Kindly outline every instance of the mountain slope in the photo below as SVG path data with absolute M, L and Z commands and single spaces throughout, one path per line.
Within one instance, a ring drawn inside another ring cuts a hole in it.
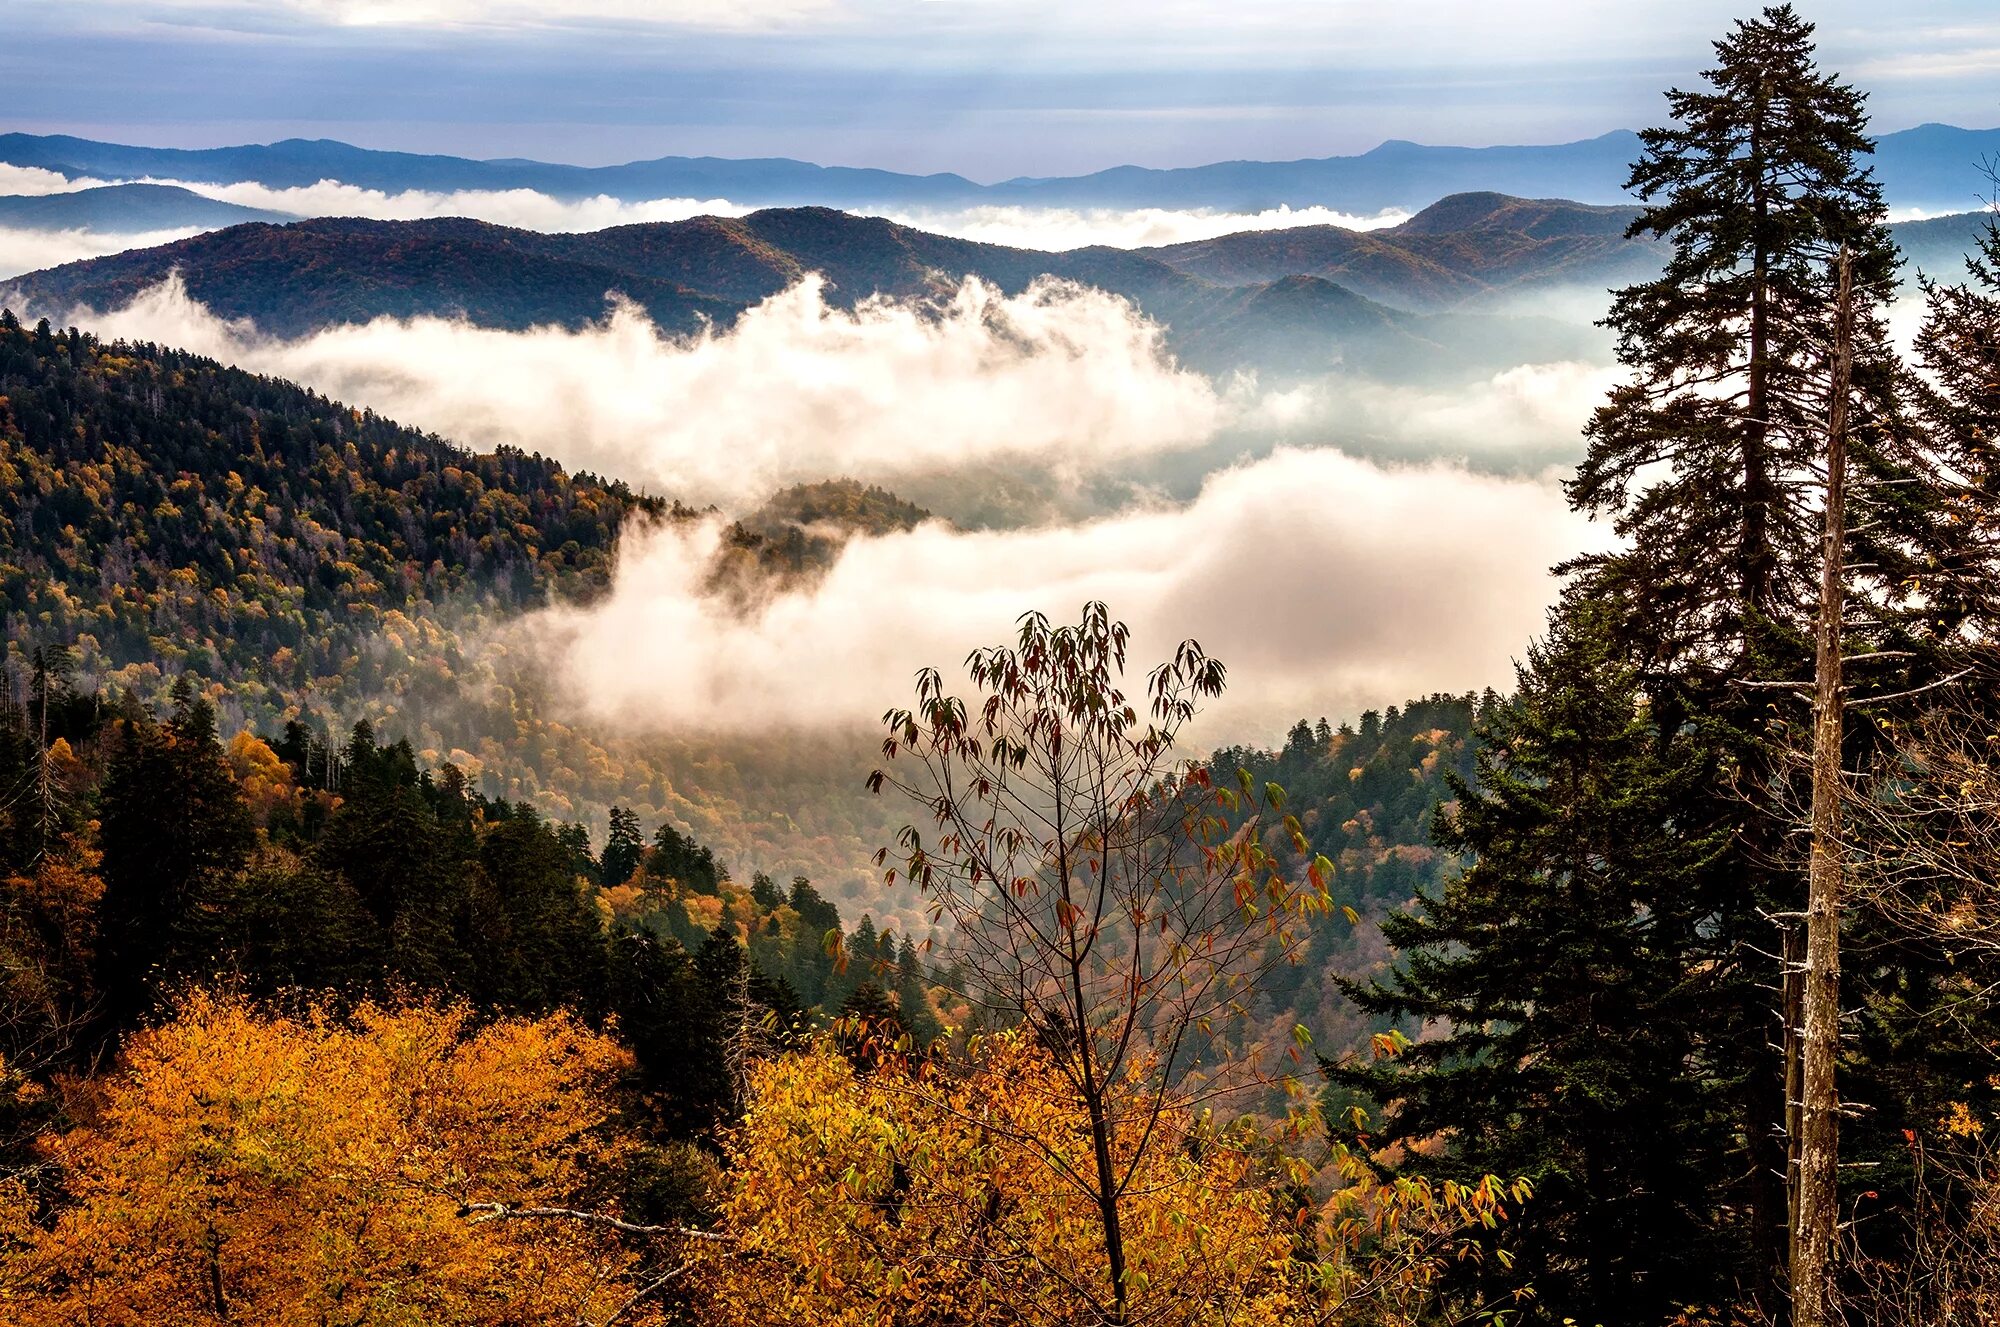
M 0 226 L 45 230 L 96 230 L 111 233 L 223 227 L 253 221 L 288 221 L 296 219 L 289 214 L 219 201 L 176 186 L 128 183 L 44 195 L 0 196 Z
M 733 739 L 727 753 L 700 739 L 629 739 L 580 719 L 552 686 L 521 617 L 546 602 L 590 599 L 607 583 L 616 536 L 631 519 L 691 519 L 699 514 L 510 449 L 482 455 L 284 383 L 159 346 L 101 342 L 87 335 L 26 328 L 0 314 L 0 691 L 17 694 L 37 648 L 70 649 L 80 688 L 157 703 L 183 671 L 216 701 L 227 726 L 277 731 L 296 719 L 324 742 L 364 718 L 387 740 L 408 739 L 422 764 L 456 763 L 476 790 L 602 830 L 612 804 L 690 832 L 739 870 L 810 875 L 845 905 L 877 896 L 869 855 L 890 837 L 892 808 L 862 785 L 874 740 L 845 732 Z M 810 572 L 837 527 L 878 528 L 921 515 L 887 494 L 831 483 L 783 494 L 743 530 L 743 550 L 765 572 Z
M 437 438 L 337 406 L 312 393 L 163 347 L 115 345 L 11 325 L 0 321 L 0 586 L 9 648 L 26 649 L 31 637 L 90 638 L 101 663 L 114 669 L 161 651 L 195 661 L 212 680 L 276 688 L 338 673 L 385 615 L 419 613 L 456 598 L 523 610 L 556 593 L 585 594 L 606 581 L 615 533 L 629 512 L 660 507 L 621 485 L 568 476 L 552 462 L 511 451 L 479 457 Z
M 1589 206 L 1564 200 L 1528 200 L 1493 192 L 1448 196 L 1397 226 L 1363 232 L 1329 225 L 1249 232 L 1141 251 L 1183 272 L 1233 284 L 1266 282 L 1294 274 L 1333 280 L 1373 299 L 1413 310 L 1447 308 L 1537 283 L 1574 281 L 1611 286 L 1656 272 L 1661 259 L 1655 242 L 1624 238 L 1637 209 Z
M 1615 287 L 1657 276 L 1664 258 L 1663 246 L 1654 238 L 1626 238 L 1625 230 L 1640 213 L 1635 207 L 1598 207 L 1557 199 L 1522 199 L 1492 192 L 1448 196 L 1399 225 L 1365 232 L 1327 225 L 1247 232 L 1137 251 L 1187 274 L 1230 285 L 1264 284 L 1292 275 L 1328 280 L 1393 307 L 1415 310 L 1492 307 L 1541 287 Z M 1969 213 L 1895 224 L 1891 230 L 1911 269 L 1942 277 L 1963 273 L 1965 255 L 1988 218 L 1986 213 Z
M 672 331 L 692 331 L 703 317 L 732 317 L 741 305 L 702 297 L 672 284 L 608 265 L 568 242 L 569 237 L 516 230 L 465 219 L 386 222 L 334 217 L 283 225 L 249 224 L 31 274 L 8 283 L 20 305 L 64 313 L 77 304 L 102 309 L 118 307 L 178 270 L 192 295 L 226 318 L 252 318 L 265 331 L 294 336 L 323 326 L 388 316 L 463 315 L 483 325 L 517 329 L 540 323 L 580 324 L 602 315 L 606 291 L 617 288 L 644 305 L 660 325 Z
M 1977 251 L 1979 238 L 2000 219 L 1991 209 L 1900 223 L 1893 227 L 1894 237 L 1905 258 L 1905 279 L 1918 273 L 1931 278 L 1952 282 L 1963 280 L 1967 271 L 1967 255 Z
M 778 159 L 662 158 L 594 169 L 514 159 L 490 161 L 363 149 L 325 139 L 196 150 L 133 147 L 62 136 L 0 134 L 0 162 L 104 179 L 156 178 L 211 183 L 257 182 L 274 187 L 305 187 L 327 178 L 385 191 L 533 189 L 569 200 L 602 195 L 633 201 L 665 197 L 724 198 L 746 206 L 828 205 L 850 208 L 991 204 L 1074 207 L 1163 207 L 1243 210 L 1316 204 L 1357 213 L 1420 207 L 1454 192 L 1493 191 L 1531 197 L 1558 196 L 1605 204 L 1627 202 L 1625 179 L 1638 150 L 1636 134 L 1623 130 L 1568 144 L 1468 148 L 1388 141 L 1365 153 L 1285 162 L 1237 161 L 1163 170 L 1125 166 L 1073 178 L 1021 178 L 983 185 L 953 174 L 912 175 Z M 2000 131 L 1926 125 L 1880 137 L 1875 165 L 1892 205 L 1955 211 L 1977 206 L 1980 159 L 2000 154 Z
M 1471 371 L 1495 371 L 1521 354 L 1557 360 L 1587 353 L 1588 334 L 1556 323 L 1522 318 L 1482 357 L 1475 352 L 1491 321 L 1391 309 L 1319 277 L 1240 287 L 1193 276 L 1145 255 L 1105 247 L 1049 253 L 960 240 L 820 207 L 623 227 L 587 234 L 546 234 L 457 219 L 399 222 L 323 219 L 282 226 L 250 225 L 34 273 L 8 283 L 15 304 L 67 320 L 76 307 L 114 308 L 178 270 L 192 295 L 226 318 L 252 318 L 264 330 L 288 336 L 379 316 L 462 315 L 486 327 L 579 326 L 604 315 L 606 294 L 615 291 L 637 302 L 669 333 L 691 332 L 708 319 L 725 326 L 750 305 L 814 271 L 827 276 L 829 300 L 849 308 L 873 294 L 919 299 L 948 293 L 972 276 L 1015 294 L 1043 276 L 1080 282 L 1124 297 L 1167 328 L 1170 348 L 1196 367 L 1219 374 L 1240 368 L 1314 370 L 1337 363 L 1385 377 L 1436 372 L 1439 345 L 1463 346 Z

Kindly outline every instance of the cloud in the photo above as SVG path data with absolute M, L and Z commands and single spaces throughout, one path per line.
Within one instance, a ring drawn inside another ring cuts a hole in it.
M 273 187 L 254 182 L 219 184 L 150 177 L 141 182 L 173 185 L 219 200 L 307 217 L 352 216 L 383 220 L 409 220 L 442 217 L 468 217 L 519 228 L 552 232 L 587 231 L 628 224 L 677 221 L 704 215 L 737 216 L 751 210 L 722 199 L 664 198 L 631 202 L 605 195 L 569 201 L 530 189 L 447 191 L 408 190 L 391 193 L 324 178 L 311 186 Z
M 910 211 L 895 214 L 892 219 L 930 232 L 1014 247 L 1058 251 L 1096 245 L 1129 248 L 1163 246 L 1239 233 L 1331 224 L 1353 230 L 1370 230 L 1395 225 L 1410 215 L 1398 209 L 1364 217 L 1317 206 L 1295 208 L 1284 206 L 1252 213 L 1150 208 L 1118 209 L 1064 209 L 992 206 L 943 211 Z
M 85 177 L 71 178 L 59 172 L 38 167 L 15 165 L 0 161 L 0 196 L 35 196 L 71 192 L 101 184 L 106 182 Z
M 0 280 L 70 262 L 116 253 L 129 249 L 163 244 L 200 232 L 198 227 L 127 234 L 106 233 L 80 229 L 62 230 L 15 229 L 0 227 Z
M 147 176 L 137 182 L 175 186 L 222 201 L 305 217 L 354 216 L 383 220 L 470 217 L 498 224 L 549 232 L 576 232 L 637 223 L 678 221 L 698 216 L 741 216 L 757 209 L 722 198 L 665 198 L 633 200 L 604 195 L 583 199 L 562 199 L 531 189 L 387 192 L 327 178 L 308 186 L 275 187 L 255 182 L 215 183 Z M 1294 208 L 1286 205 L 1254 212 L 1151 208 L 1068 209 L 994 205 L 952 209 L 886 209 L 888 219 L 937 234 L 1022 248 L 1058 251 L 1097 245 L 1128 248 L 1168 245 L 1238 233 L 1325 225 L 1364 231 L 1398 224 L 1410 215 L 1401 209 L 1360 216 L 1318 206 Z M 0 192 L 60 192 L 58 185 L 40 181 L 40 188 L 7 189 L 7 177 L 0 173 Z M 55 172 L 35 171 L 62 183 Z
M 568 465 L 626 477 L 686 500 L 738 503 L 784 484 L 842 474 L 882 482 L 976 466 L 1031 467 L 1074 478 L 1206 442 L 1224 420 L 1224 404 L 1209 380 L 1174 364 L 1163 349 L 1161 329 L 1114 295 L 1046 280 L 1011 298 L 973 280 L 935 307 L 874 298 L 851 312 L 828 306 L 814 277 L 750 309 L 731 328 L 685 339 L 665 335 L 632 306 L 615 306 L 603 322 L 578 331 L 547 327 L 517 334 L 434 317 L 339 326 L 288 342 L 215 317 L 173 278 L 112 313 L 73 316 L 102 335 L 160 341 L 309 385 L 328 395 L 485 450 L 502 443 L 554 455 Z
M 1625 374 L 1614 364 L 1565 361 L 1512 366 L 1481 382 L 1433 387 L 1390 384 L 1359 377 L 1328 377 L 1252 398 L 1237 420 L 1238 425 L 1292 438 L 1335 437 L 1346 450 L 1388 459 L 1451 458 L 1485 471 L 1530 472 L 1573 463 L 1582 452 L 1581 431 L 1594 408 Z
M 400 28 L 529 29 L 595 25 L 604 23 L 724 29 L 766 29 L 837 11 L 835 0 L 676 0 L 670 5 L 654 0 L 566 0 L 554 7 L 541 0 L 163 0 L 159 8 L 199 11 L 208 21 L 224 25 L 235 19 L 257 25 L 275 16 L 346 28 Z
M 1019 613 L 1037 608 L 1060 620 L 1097 597 L 1134 626 L 1134 662 L 1158 659 L 1178 640 L 1193 635 L 1230 667 L 1230 691 L 1202 723 L 1196 743 L 1268 739 L 1299 715 L 1344 715 L 1431 691 L 1504 686 L 1555 590 L 1548 567 L 1605 536 L 1571 513 L 1553 483 L 1483 476 L 1442 464 L 1393 469 L 1324 450 L 1286 450 L 1212 476 L 1191 503 L 1060 527 L 967 533 L 931 523 L 910 532 L 851 541 L 823 581 L 742 615 L 702 589 L 720 522 L 652 526 L 626 535 L 609 595 L 591 607 L 548 609 L 519 628 L 550 667 L 555 690 L 591 719 L 632 728 L 721 734 L 864 724 L 907 697 L 917 667 L 956 665 L 972 647 L 1006 639 Z

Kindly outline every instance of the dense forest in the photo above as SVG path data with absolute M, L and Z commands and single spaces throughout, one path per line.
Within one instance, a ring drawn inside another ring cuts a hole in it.
M 1961 286 L 1923 282 L 1923 324 L 1907 356 L 1886 328 L 1899 277 L 1860 93 L 1817 65 L 1811 26 L 1785 5 L 1733 26 L 1634 163 L 1632 230 L 1667 256 L 1610 306 L 1624 378 L 1592 415 L 1568 499 L 1623 537 L 1559 569 L 1559 593 L 1508 694 L 1437 695 L 1187 762 L 1181 740 L 1227 676 L 1197 641 L 1143 662 L 1106 604 L 1055 621 L 1036 611 L 966 661 L 966 693 L 931 669 L 883 720 L 864 815 L 836 802 L 819 829 L 878 846 L 871 914 L 774 859 L 751 787 L 703 765 L 743 806 L 537 716 L 460 634 L 545 601 L 597 593 L 623 523 L 699 515 L 515 453 L 484 457 L 173 351 L 0 325 L 8 670 L 0 701 L 0 1305 L 19 1323 L 521 1323 L 1353 1325 L 1986 1324 L 2000 1316 L 2000 768 L 1993 735 L 2000 657 L 2000 222 L 1988 225 Z M 927 514 L 883 490 L 836 482 L 786 491 L 727 530 L 714 592 L 815 576 L 848 531 L 906 529 Z
M 855 741 L 801 741 L 723 754 L 698 741 L 624 740 L 582 727 L 553 710 L 525 652 L 508 650 L 504 625 L 549 600 L 586 601 L 606 586 L 618 532 L 629 519 L 693 519 L 695 511 L 513 451 L 480 455 L 297 388 L 156 345 L 103 344 L 83 332 L 24 327 L 11 314 L 0 316 L 0 590 L 6 596 L 5 638 L 18 703 L 37 647 L 67 647 L 80 685 L 162 703 L 177 676 L 197 678 L 225 728 L 277 729 L 299 720 L 336 748 L 356 720 L 410 743 L 425 765 L 456 764 L 479 791 L 586 824 L 601 840 L 612 804 L 679 826 L 735 861 L 759 864 L 786 878 L 829 862 L 848 864 L 830 884 L 853 902 L 865 878 L 857 868 L 888 829 L 851 772 L 866 756 Z M 892 495 L 844 480 L 789 489 L 731 526 L 712 578 L 719 589 L 807 577 L 830 561 L 844 532 L 906 528 L 927 514 Z

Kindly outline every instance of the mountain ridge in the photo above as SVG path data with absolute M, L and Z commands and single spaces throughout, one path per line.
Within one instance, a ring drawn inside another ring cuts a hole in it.
M 603 195 L 630 201 L 664 197 L 725 198 L 745 206 L 833 205 L 846 207 L 996 204 L 1078 207 L 1176 207 L 1238 210 L 1319 205 L 1360 213 L 1420 207 L 1448 194 L 1484 190 L 1527 196 L 1557 194 L 1589 203 L 1629 202 L 1624 185 L 1638 150 L 1637 135 L 1623 129 L 1563 144 L 1456 147 L 1389 140 L 1364 153 L 1272 162 L 1247 159 L 1168 168 L 1122 165 L 1074 177 L 1020 177 L 984 184 L 950 172 L 919 174 L 773 158 L 670 156 L 592 167 L 509 158 L 482 159 L 361 148 L 332 139 L 295 139 L 203 149 L 151 148 L 58 135 L 0 134 L 0 162 L 56 170 L 71 176 L 178 179 L 214 184 L 254 182 L 277 188 L 308 186 L 326 178 L 383 191 L 529 188 L 568 200 Z M 1878 138 L 1876 171 L 1893 206 L 1959 210 L 1977 205 L 1981 156 L 2000 155 L 2000 130 L 1926 124 Z
M 26 275 L 0 287 L 19 306 L 62 318 L 78 307 L 113 309 L 178 271 L 190 295 L 227 319 L 249 318 L 265 331 L 288 336 L 376 317 L 461 316 L 481 325 L 518 330 L 549 323 L 577 328 L 603 318 L 607 291 L 624 294 L 672 335 L 730 323 L 746 309 L 814 271 L 825 275 L 829 302 L 849 309 L 873 294 L 914 300 L 942 296 L 974 277 L 1015 295 L 1045 276 L 1118 294 L 1167 328 L 1169 348 L 1205 372 L 1262 367 L 1308 372 L 1338 363 L 1387 376 L 1409 372 L 1411 364 L 1491 372 L 1490 325 L 1466 315 L 1396 309 L 1322 277 L 1269 292 L 1270 282 L 1233 286 L 1190 274 L 1145 255 L 1103 247 L 1048 253 L 940 236 L 883 219 L 813 208 L 765 210 L 743 217 L 642 224 L 576 234 L 545 234 L 461 219 L 393 222 L 324 218 L 285 225 L 254 223 Z M 1509 324 L 1513 353 L 1529 341 L 1555 360 L 1583 354 L 1585 333 L 1547 320 L 1517 319 Z
M 134 228 L 167 230 L 192 226 L 217 227 L 252 221 L 283 222 L 299 219 L 294 213 L 252 207 L 213 199 L 178 186 L 147 183 L 120 183 L 50 194 L 0 196 L 0 226 L 14 226 L 25 229 L 126 231 Z

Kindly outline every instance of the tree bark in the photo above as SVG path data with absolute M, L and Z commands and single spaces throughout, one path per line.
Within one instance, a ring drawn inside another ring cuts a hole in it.
M 1792 1273 L 1794 1327 L 1827 1327 L 1834 1320 L 1833 1279 L 1838 1223 L 1838 1103 L 1834 1071 L 1839 1037 L 1839 915 L 1843 882 L 1841 637 L 1845 530 L 1846 433 L 1853 350 L 1851 261 L 1844 246 L 1839 261 L 1839 298 L 1827 443 L 1827 474 L 1821 590 L 1817 629 L 1810 851 L 1804 1008 L 1800 1165 Z

